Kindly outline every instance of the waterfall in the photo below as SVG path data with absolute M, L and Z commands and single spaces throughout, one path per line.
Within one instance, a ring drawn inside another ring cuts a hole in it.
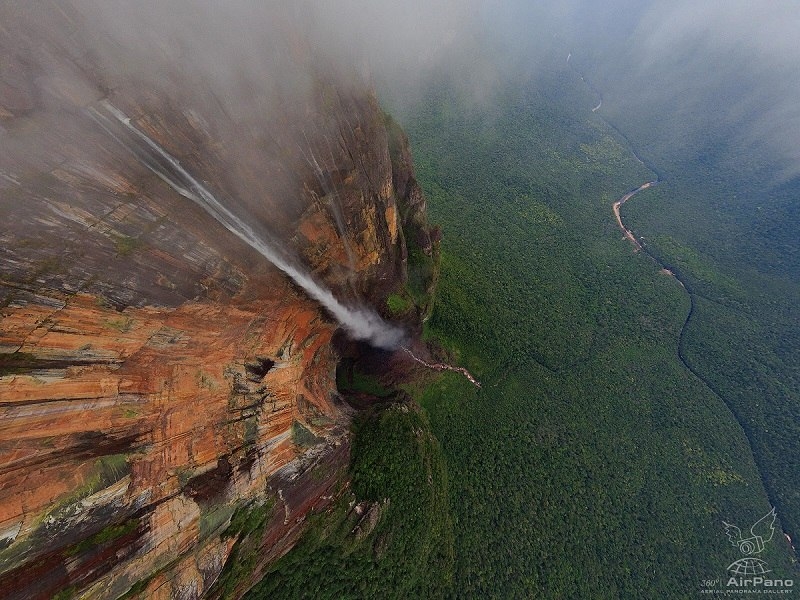
M 133 136 L 127 140 L 114 132 L 114 122 L 96 108 L 90 108 L 90 115 L 104 130 L 156 175 L 181 195 L 198 205 L 228 230 L 257 251 L 298 285 L 312 298 L 321 304 L 353 338 L 366 341 L 375 346 L 386 349 L 394 349 L 400 346 L 406 337 L 401 328 L 388 324 L 373 310 L 365 306 L 346 306 L 280 247 L 280 242 L 261 232 L 257 233 L 246 221 L 229 210 L 202 184 L 181 165 L 178 160 L 133 124 L 125 114 L 107 101 L 102 101 L 101 106 Z

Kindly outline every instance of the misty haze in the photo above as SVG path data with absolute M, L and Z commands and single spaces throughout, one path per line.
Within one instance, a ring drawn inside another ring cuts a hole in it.
M 329 2 L 37 0 L 0 5 L 0 598 L 662 598 L 795 592 L 800 534 L 800 103 L 800 8 L 793 2 L 616 0 L 605 2 Z

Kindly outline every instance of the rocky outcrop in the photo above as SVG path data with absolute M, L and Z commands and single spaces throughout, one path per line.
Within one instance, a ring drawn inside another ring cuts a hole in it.
M 249 587 L 269 562 L 288 550 L 299 535 L 308 512 L 323 510 L 342 488 L 348 459 L 350 410 L 340 402 L 335 383 L 336 354 L 330 342 L 337 326 L 322 309 L 268 262 L 151 172 L 91 118 L 91 107 L 109 98 L 235 210 L 292 253 L 345 303 L 366 298 L 379 308 L 405 278 L 405 223 L 424 233 L 424 202 L 414 181 L 405 141 L 392 140 L 374 96 L 364 86 L 341 88 L 317 73 L 303 101 L 271 106 L 263 121 L 245 122 L 218 109 L 214 98 L 184 97 L 179 74 L 155 89 L 107 71 L 90 55 L 72 56 L 70 41 L 28 49 L 24 59 L 11 50 L 0 67 L 0 117 L 3 152 L 0 156 L 0 595 L 5 598 L 113 597 L 182 598 L 237 596 Z M 5 49 L 19 47 L 4 38 Z

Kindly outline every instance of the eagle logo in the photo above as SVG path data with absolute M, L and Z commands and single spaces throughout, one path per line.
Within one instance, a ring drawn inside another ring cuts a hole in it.
M 775 528 L 774 523 L 776 519 L 776 513 L 774 507 L 772 510 L 752 525 L 750 529 L 751 537 L 743 538 L 741 528 L 723 521 L 726 533 L 731 543 L 738 548 L 743 555 L 748 556 L 761 553 L 765 549 L 765 544 L 773 538 Z

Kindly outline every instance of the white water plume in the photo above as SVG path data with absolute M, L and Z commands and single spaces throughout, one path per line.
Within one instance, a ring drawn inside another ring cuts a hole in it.
M 386 349 L 396 349 L 404 342 L 405 334 L 401 328 L 386 323 L 375 311 L 363 306 L 356 307 L 344 305 L 326 288 L 316 281 L 312 275 L 294 263 L 281 249 L 270 243 L 239 217 L 226 208 L 209 190 L 180 165 L 179 161 L 131 123 L 130 118 L 107 101 L 103 101 L 101 106 L 148 148 L 143 149 L 129 144 L 113 132 L 114 127 L 108 118 L 95 109 L 90 109 L 90 113 L 97 123 L 147 167 L 180 194 L 198 205 L 228 230 L 257 251 L 324 307 L 353 338 L 366 341 L 375 346 Z M 169 164 L 169 169 L 164 167 L 163 163 Z

